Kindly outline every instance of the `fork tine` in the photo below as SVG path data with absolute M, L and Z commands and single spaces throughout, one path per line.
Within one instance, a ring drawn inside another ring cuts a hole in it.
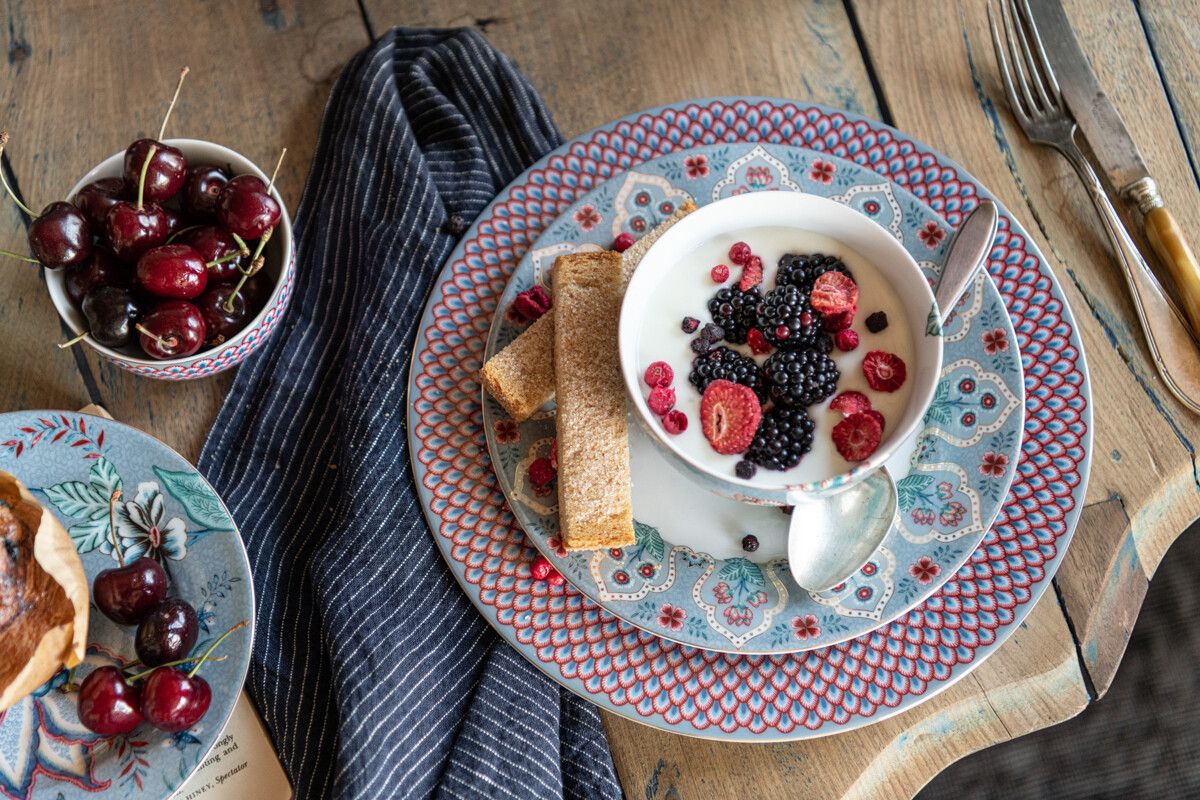
M 1061 107 L 1062 101 L 1061 90 L 1056 78 L 1054 71 L 1049 62 L 1039 33 L 1027 0 L 1019 0 L 1021 12 L 1040 65 L 1040 72 L 1051 96 L 1050 99 L 1055 107 Z
M 1021 10 L 1018 4 L 1019 0 L 1007 0 L 1009 15 L 1013 22 L 1013 28 L 1016 34 L 1015 38 L 1027 69 L 1029 80 L 1035 89 L 1042 108 L 1049 110 L 1054 108 L 1045 86 L 1045 80 L 1041 66 L 1034 58 L 1029 40 L 1035 37 L 1028 23 L 1028 18 L 1022 15 Z
M 1011 20 L 1008 6 L 1004 0 L 1000 1 L 1000 14 L 1005 32 L 1005 38 L 1016 79 L 1021 91 L 1021 96 L 1027 110 L 1028 116 L 1033 117 L 1039 115 L 1039 108 L 1035 101 L 1026 76 L 1027 67 L 1020 52 L 1018 41 L 1019 35 L 1015 30 L 1015 21 Z
M 1004 83 L 1007 97 L 1011 110 L 1023 127 L 1028 123 L 1028 116 L 1022 107 L 1018 93 L 1014 84 L 1003 44 L 993 11 L 993 3 L 989 0 L 987 7 L 987 13 L 996 60 Z

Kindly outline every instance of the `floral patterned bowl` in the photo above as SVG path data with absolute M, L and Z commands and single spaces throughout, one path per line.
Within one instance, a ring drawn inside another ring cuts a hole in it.
M 149 358 L 135 345 L 120 349 L 107 348 L 88 337 L 84 341 L 104 358 L 121 368 L 146 377 L 168 380 L 187 380 L 205 377 L 233 367 L 259 348 L 273 332 L 287 307 L 292 292 L 294 276 L 293 234 L 287 209 L 278 190 L 273 188 L 272 193 L 282 210 L 278 229 L 265 249 L 265 263 L 258 280 L 267 279 L 273 287 L 264 306 L 243 330 L 219 346 L 180 359 L 158 360 Z M 226 147 L 206 141 L 189 139 L 168 139 L 165 143 L 182 150 L 189 164 L 208 163 L 228 166 L 231 174 L 254 174 L 266 182 L 269 177 L 246 157 Z M 87 331 L 86 320 L 65 291 L 65 271 L 45 269 L 44 273 L 51 298 L 59 314 L 75 335 Z M 68 196 L 73 197 L 87 184 L 100 179 L 122 176 L 124 155 L 124 150 L 107 158 L 80 179 Z

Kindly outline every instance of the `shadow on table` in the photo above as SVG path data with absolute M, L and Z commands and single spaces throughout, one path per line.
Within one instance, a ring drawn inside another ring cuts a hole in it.
M 918 794 L 918 800 L 969 800 L 1021 798 L 1155 800 L 1200 797 L 1200 637 L 1200 582 L 1196 578 L 1200 557 L 1200 523 L 1186 531 L 1167 554 L 1151 583 L 1122 664 L 1107 695 L 1075 718 L 1057 726 L 972 755 L 947 769 Z

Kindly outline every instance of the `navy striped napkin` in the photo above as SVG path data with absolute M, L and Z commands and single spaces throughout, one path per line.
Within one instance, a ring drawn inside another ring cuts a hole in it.
M 351 60 L 332 91 L 304 194 L 296 215 L 297 288 L 285 322 L 261 355 L 242 367 L 198 464 L 223 496 L 243 532 L 256 585 L 258 629 L 248 684 L 300 798 L 552 797 L 620 797 L 620 790 L 596 709 L 550 682 L 494 634 L 457 585 L 431 540 L 411 478 L 405 424 L 407 370 L 419 318 L 431 283 L 469 221 L 513 178 L 562 139 L 540 98 L 518 70 L 473 30 L 396 30 Z

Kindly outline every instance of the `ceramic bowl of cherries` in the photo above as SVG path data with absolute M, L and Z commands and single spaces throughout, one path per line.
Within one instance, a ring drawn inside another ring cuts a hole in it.
M 276 326 L 289 298 L 293 271 L 291 225 L 283 202 L 270 177 L 244 156 L 219 144 L 193 139 L 162 139 L 141 138 L 96 166 L 71 189 L 67 201 L 50 202 L 41 212 L 22 206 L 33 220 L 27 232 L 32 259 L 43 266 L 51 299 L 75 336 L 65 345 L 85 342 L 118 366 L 149 377 L 179 380 L 203 377 L 234 366 L 261 345 Z

